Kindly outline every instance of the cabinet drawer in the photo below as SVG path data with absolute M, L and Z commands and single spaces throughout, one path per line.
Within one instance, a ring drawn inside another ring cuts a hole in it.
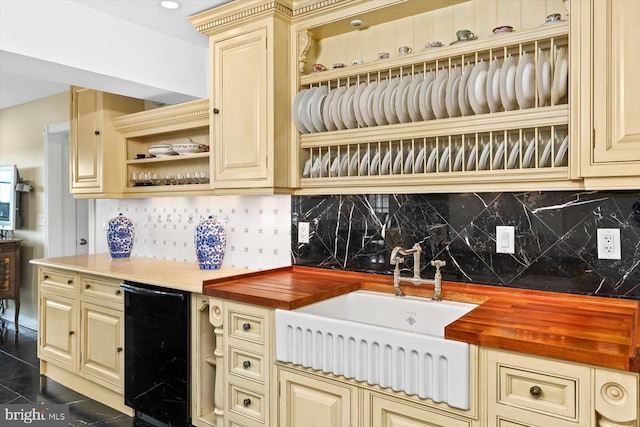
M 520 422 L 517 422 L 499 417 L 496 424 L 499 427 L 536 427 L 529 424 L 525 424 Z
M 229 384 L 230 411 L 257 421 L 264 423 L 265 419 L 264 397 L 262 395 L 239 387 L 234 384 Z
M 81 296 L 88 297 L 88 296 L 106 299 L 118 302 L 124 302 L 124 295 L 120 287 L 120 281 L 90 276 L 81 276 L 80 278 Z
M 264 359 L 262 355 L 250 352 L 231 346 L 229 347 L 230 359 L 230 373 L 264 384 L 265 378 Z
M 264 328 L 265 322 L 265 317 L 255 314 L 251 314 L 244 312 L 238 311 L 233 308 L 229 309 L 229 336 L 235 338 L 260 344 L 264 344 L 265 340 L 265 332 Z
M 53 286 L 71 291 L 75 290 L 75 283 L 76 277 L 74 273 L 59 270 L 41 269 L 40 272 L 40 282 L 42 285 Z

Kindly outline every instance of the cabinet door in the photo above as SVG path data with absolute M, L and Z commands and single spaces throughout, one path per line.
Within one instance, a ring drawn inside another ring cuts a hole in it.
M 101 95 L 98 91 L 80 88 L 73 88 L 71 102 L 72 110 L 70 136 L 71 176 L 71 189 L 100 189 L 101 185 L 100 172 L 102 147 L 100 111 Z
M 336 384 L 287 371 L 279 370 L 280 402 L 279 426 L 284 427 L 341 427 L 356 426 L 358 419 L 357 409 L 358 405 L 357 388 L 348 386 Z
M 77 348 L 76 331 L 77 327 L 76 322 L 76 305 L 75 300 L 45 291 L 40 291 L 39 334 L 39 349 L 38 356 L 45 361 L 55 361 L 57 366 L 58 365 L 74 372 L 76 368 L 76 356 Z
M 594 141 L 592 165 L 600 165 L 598 175 L 604 174 L 608 176 L 640 175 L 640 102 L 640 80 L 636 77 L 640 66 L 640 45 L 637 40 L 637 26 L 640 15 L 640 3 L 636 0 L 617 0 L 613 1 L 594 1 L 590 3 L 593 10 L 593 101 Z
M 107 387 L 117 391 L 122 391 L 123 383 L 124 357 L 123 346 L 124 342 L 123 315 L 121 311 L 87 302 L 81 301 L 80 306 L 81 310 L 80 367 L 80 374 Z
M 214 137 L 214 169 L 215 179 L 214 184 L 216 188 L 226 188 L 254 186 L 258 187 L 272 184 L 268 172 L 268 148 L 271 144 L 268 117 L 274 113 L 268 111 L 267 90 L 269 60 L 267 56 L 267 27 L 258 29 L 225 39 L 214 38 L 211 47 L 214 67 L 213 100 L 212 130 Z

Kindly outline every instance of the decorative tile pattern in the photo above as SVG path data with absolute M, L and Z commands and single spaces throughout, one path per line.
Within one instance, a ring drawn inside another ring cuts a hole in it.
M 251 269 L 266 269 L 291 265 L 290 250 L 290 227 L 291 207 L 290 196 L 282 195 L 272 196 L 235 196 L 128 199 L 96 200 L 97 240 L 96 244 L 99 252 L 108 252 L 106 237 L 106 223 L 121 212 L 135 223 L 136 230 L 132 256 L 137 256 L 191 262 L 197 262 L 194 241 L 195 229 L 199 222 L 211 215 L 226 224 L 227 244 L 223 265 Z
M 477 193 L 412 195 L 307 196 L 292 198 L 292 236 L 297 236 L 297 223 L 302 220 L 310 223 L 310 243 L 302 245 L 292 240 L 293 263 L 327 268 L 392 274 L 389 256 L 395 246 L 410 247 L 417 241 L 423 246 L 422 277 L 431 277 L 435 271 L 428 263 L 433 259 L 445 259 L 448 265 L 443 269 L 443 279 L 448 280 L 570 293 L 640 299 L 640 223 L 633 218 L 633 205 L 640 197 L 639 191 L 619 192 L 580 192 Z M 622 260 L 601 260 L 597 258 L 596 228 L 620 228 Z M 508 225 L 515 227 L 515 254 L 496 253 L 495 226 Z M 403 276 L 412 274 L 411 258 L 404 263 Z

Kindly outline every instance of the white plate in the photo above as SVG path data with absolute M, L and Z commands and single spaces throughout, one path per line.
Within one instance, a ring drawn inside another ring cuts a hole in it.
M 388 123 L 393 124 L 399 123 L 395 108 L 395 98 L 400 82 L 400 77 L 393 77 L 387 86 L 384 93 L 384 114 Z
M 354 152 L 351 154 L 351 158 L 349 164 L 349 176 L 357 176 L 358 174 L 359 162 L 359 154 L 358 152 Z
M 461 144 L 459 148 L 458 149 L 455 159 L 453 167 L 453 171 L 461 171 L 462 169 L 463 160 L 464 154 L 464 145 Z
M 446 104 L 446 87 L 448 80 L 448 71 L 443 68 L 438 74 L 432 88 L 431 93 L 431 104 L 435 118 L 440 119 L 447 118 Z
M 535 151 L 536 141 L 535 137 L 533 138 L 532 138 L 528 145 L 524 155 L 523 158 L 522 167 L 525 168 L 529 168 L 535 165 L 533 163 Z
M 403 156 L 404 152 L 402 150 L 398 150 L 396 154 L 395 155 L 392 172 L 394 174 L 400 174 L 402 170 L 402 164 Z
M 382 161 L 380 173 L 384 175 L 388 175 L 390 173 L 391 165 L 391 161 L 394 153 L 391 151 L 387 151 L 384 156 Z
M 389 124 L 385 116 L 383 104 L 384 100 L 384 94 L 389 82 L 388 80 L 382 80 L 378 85 L 374 93 L 372 98 L 373 112 L 373 116 L 376 123 L 379 126 Z
M 540 158 L 539 167 L 546 167 L 550 166 L 551 152 L 553 141 L 551 137 L 546 144 L 542 154 Z
M 500 97 L 502 105 L 506 111 L 516 110 L 518 106 L 515 90 L 515 86 L 517 66 L 517 59 L 513 56 L 509 56 L 504 62 L 501 68 L 500 75 Z
M 306 161 L 305 164 L 302 175 L 303 177 L 308 178 L 310 175 L 312 164 L 313 164 L 315 160 L 315 156 L 313 156 Z
M 378 82 L 374 81 L 368 84 L 367 87 L 361 95 L 359 99 L 359 110 L 362 115 L 362 117 L 367 126 L 377 126 L 373 113 L 373 95 L 378 86 Z
M 333 89 L 328 92 L 327 96 L 324 101 L 322 112 L 324 123 L 327 130 L 330 131 L 337 130 L 337 128 L 333 122 L 332 117 L 330 113 L 330 106 L 333 99 L 336 94 L 337 90 Z
M 325 177 L 329 175 L 329 168 L 331 159 L 331 155 L 330 151 L 327 151 L 322 157 L 320 167 L 319 174 L 321 177 Z
M 551 99 L 552 105 L 556 105 L 566 95 L 567 91 L 568 63 L 565 53 L 565 47 L 559 47 L 556 57 L 554 76 L 551 91 Z
M 366 82 L 363 82 L 358 85 L 354 94 L 353 101 L 353 108 L 355 116 L 357 122 L 360 127 L 366 127 L 367 125 L 364 119 L 360 105 L 360 100 L 364 92 L 368 86 Z
M 520 58 L 516 72 L 516 99 L 521 109 L 526 109 L 534 106 L 535 96 L 535 69 L 533 56 L 525 52 Z
M 518 165 L 518 160 L 520 149 L 520 141 L 517 141 L 512 148 L 509 157 L 507 164 L 507 168 L 509 169 L 513 169 L 517 167 Z
M 375 152 L 370 162 L 370 175 L 377 175 L 379 174 L 380 158 L 380 154 L 376 149 Z
M 458 89 L 458 105 L 463 116 L 473 115 L 474 112 L 469 103 L 468 92 L 468 84 L 471 73 L 473 70 L 473 65 L 467 65 L 464 72 L 461 77 Z
M 408 75 L 403 77 L 396 91 L 395 100 L 395 111 L 397 118 L 400 123 L 406 123 L 411 121 L 408 110 L 408 94 L 409 88 L 412 82 L 412 77 Z
M 341 99 L 346 92 L 348 87 L 342 86 L 343 87 L 337 88 L 336 93 L 333 98 L 330 105 L 329 110 L 333 122 L 335 126 L 338 130 L 342 130 L 346 128 L 340 116 L 340 105 Z
M 349 157 L 347 153 L 343 153 L 341 157 L 340 166 L 339 165 L 340 176 L 348 176 L 349 168 Z
M 486 170 L 488 169 L 490 165 L 489 160 L 490 151 L 491 147 L 491 142 L 487 142 L 484 146 L 484 148 L 480 156 L 478 167 L 479 170 Z
M 353 85 L 348 88 L 345 94 L 341 97 L 339 114 L 342 121 L 347 129 L 353 129 L 357 127 L 357 123 L 354 111 L 353 105 L 355 92 L 358 86 Z
M 321 160 L 319 157 L 315 157 L 313 164 L 310 171 L 310 176 L 313 178 L 318 178 L 320 175 Z
M 499 170 L 504 168 L 504 164 L 503 159 L 505 151 L 506 144 L 506 140 L 503 140 L 499 145 L 495 153 L 494 152 L 493 166 L 493 170 Z
M 443 151 L 440 157 L 439 170 L 439 172 L 447 172 L 449 171 L 448 167 L 449 155 L 449 146 L 446 146 Z
M 474 144 L 469 154 L 467 161 L 466 170 L 468 171 L 472 170 L 476 170 L 476 163 L 475 165 L 476 160 L 477 148 L 475 144 Z
M 437 155 L 438 151 L 436 147 L 434 147 L 431 152 L 428 159 L 427 164 L 427 172 L 432 173 L 430 172 L 435 172 L 436 167 Z
M 311 133 L 317 132 L 312 120 L 311 115 L 311 101 L 316 92 L 320 88 L 316 87 L 312 87 L 306 92 L 301 101 L 299 105 L 299 115 L 305 127 Z
M 408 90 L 407 101 L 407 110 L 410 117 L 413 122 L 422 121 L 423 119 L 420 113 L 419 104 L 420 88 L 423 81 L 424 77 L 423 73 L 418 73 L 413 79 L 410 85 Z
M 316 90 L 310 101 L 310 109 L 312 122 L 314 126 L 318 132 L 323 132 L 327 130 L 326 126 L 325 126 L 322 114 L 323 108 L 323 104 L 327 96 L 328 90 L 327 86 L 318 86 Z
M 309 133 L 309 130 L 305 126 L 301 118 L 300 113 L 300 104 L 302 100 L 306 94 L 310 89 L 304 89 L 296 94 L 292 107 L 292 118 L 296 127 L 300 133 Z
M 423 120 L 429 120 L 434 119 L 433 110 L 431 106 L 431 91 L 433 84 L 435 80 L 435 73 L 431 71 L 425 75 L 425 79 L 420 86 L 419 103 L 419 110 Z
M 410 149 L 405 158 L 404 167 L 403 171 L 405 172 L 403 173 L 413 173 L 414 149 Z
M 446 110 L 449 117 L 457 117 L 461 115 L 458 98 L 459 87 L 462 74 L 460 68 L 456 67 L 451 72 L 448 80 L 446 88 L 445 103 Z
M 500 73 L 502 65 L 502 60 L 498 58 L 495 58 L 490 65 L 487 77 L 486 86 L 487 103 L 489 107 L 489 112 L 497 112 L 502 110 L 502 105 L 499 88 L 500 82 Z
M 364 176 L 368 175 L 369 164 L 369 160 L 370 156 L 369 150 L 366 150 L 360 160 L 359 173 L 360 176 Z
M 551 85 L 552 81 L 551 72 L 551 65 L 547 57 L 547 52 L 541 49 L 538 52 L 538 66 L 537 79 L 539 102 L 539 106 L 543 106 L 548 105 L 551 95 Z
M 488 62 L 481 61 L 475 65 L 471 73 L 468 84 L 468 93 L 469 103 L 475 114 L 482 114 L 490 112 L 486 99 L 486 83 L 489 66 Z
M 423 173 L 424 169 L 424 165 L 425 149 L 423 146 L 418 153 L 416 157 L 415 163 L 415 167 L 414 172 L 417 173 Z
M 341 160 L 345 155 L 344 152 L 341 156 L 337 156 L 337 154 L 333 159 L 333 160 L 329 169 L 329 175 L 330 177 L 334 177 L 338 176 L 339 168 Z
M 556 158 L 554 164 L 555 167 L 567 166 L 567 159 L 568 143 L 569 139 L 567 134 L 564 138 L 561 145 L 556 154 Z

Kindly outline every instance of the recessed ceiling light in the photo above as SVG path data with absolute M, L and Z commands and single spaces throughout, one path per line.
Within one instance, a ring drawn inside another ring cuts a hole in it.
M 160 5 L 165 8 L 170 9 L 176 9 L 180 7 L 180 5 L 178 2 L 169 0 L 165 0 L 160 2 Z

